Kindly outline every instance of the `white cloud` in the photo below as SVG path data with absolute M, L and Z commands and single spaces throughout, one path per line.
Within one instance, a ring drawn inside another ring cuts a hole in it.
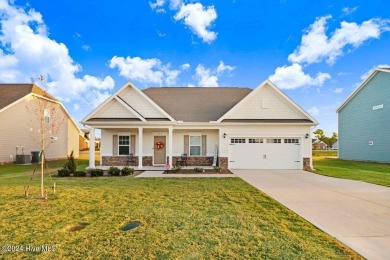
M 156 0 L 156 2 L 152 3 L 154 2 L 149 2 L 150 7 L 158 13 L 165 13 L 165 9 L 161 7 L 163 7 L 165 5 L 166 1 L 164 0 Z
M 342 10 L 342 11 L 345 15 L 349 15 L 356 11 L 359 7 L 360 6 L 355 6 L 357 7 L 344 7 Z
M 333 92 L 337 94 L 342 93 L 343 92 L 343 88 L 336 88 L 336 90 L 335 88 Z
M 161 61 L 157 58 L 145 59 L 138 57 L 133 58 L 129 56 L 127 58 L 114 56 L 109 63 L 109 67 L 113 69 L 118 67 L 120 75 L 130 80 L 136 80 L 143 83 L 143 84 L 152 83 L 160 85 L 160 86 L 164 84 L 169 85 L 174 85 L 180 73 L 184 70 L 183 65 L 180 70 L 171 70 L 170 67 L 171 67 L 170 63 L 163 65 Z
M 175 21 L 183 20 L 184 24 L 188 26 L 194 33 L 206 43 L 210 43 L 216 39 L 217 35 L 215 32 L 209 30 L 213 23 L 217 17 L 217 13 L 213 5 L 206 8 L 200 3 L 193 3 L 195 4 L 189 3 L 191 4 L 181 4 L 179 10 L 174 17 Z
M 218 77 L 212 73 L 209 69 L 204 68 L 204 66 L 200 64 L 199 64 L 196 69 L 196 74 L 195 78 L 199 80 L 199 86 L 204 87 L 218 87 Z
M 218 81 L 219 79 L 218 77 L 222 75 L 225 71 L 231 71 L 235 69 L 235 67 L 227 65 L 225 65 L 223 61 L 220 61 L 220 62 L 217 68 L 213 69 L 209 69 L 205 68 L 202 64 L 199 64 L 196 68 L 195 72 L 196 72 L 194 78 L 198 80 L 198 83 L 200 87 L 218 87 L 219 85 Z
M 372 19 L 365 21 L 360 25 L 353 22 L 341 22 L 341 26 L 331 33 L 329 38 L 326 34 L 327 27 L 326 26 L 327 22 L 331 17 L 330 15 L 318 18 L 317 18 L 315 22 L 308 28 L 302 38 L 301 44 L 293 53 L 289 55 L 288 60 L 297 63 L 306 63 L 308 64 L 320 62 L 324 60 L 329 64 L 333 64 L 337 58 L 343 55 L 347 46 L 351 46 L 355 48 L 359 47 L 364 41 L 371 39 L 378 39 L 383 32 L 389 30 L 389 20 L 376 19 Z
M 309 75 L 304 73 L 300 64 L 294 63 L 290 66 L 278 67 L 275 71 L 275 73 L 269 77 L 270 81 L 276 84 L 279 88 L 284 89 L 294 89 L 305 86 L 322 86 L 326 80 L 330 79 L 332 77 L 328 74 L 319 72 L 314 78 Z
M 83 44 L 85 45 L 82 45 L 82 49 L 86 51 L 87 51 L 87 52 L 92 50 L 91 46 L 87 44 Z
M 47 81 L 48 91 L 57 98 L 63 101 L 80 100 L 92 101 L 89 94 L 92 90 L 99 91 L 112 89 L 114 86 L 114 80 L 109 76 L 102 78 L 89 75 L 85 75 L 81 78 L 75 75 L 83 70 L 81 66 L 72 59 L 65 44 L 61 43 L 49 38 L 46 27 L 41 14 L 33 9 L 25 10 L 24 8 L 13 5 L 4 0 L 0 0 L 0 66 L 1 70 L 0 75 L 0 81 L 9 83 L 18 82 L 31 82 L 31 78 L 42 74 Z M 81 37 L 77 33 L 75 37 Z
M 308 113 L 312 115 L 313 116 L 318 116 L 320 113 L 320 111 L 318 107 L 317 106 L 313 106 L 315 107 L 312 107 L 308 109 Z
M 190 64 L 188 63 L 184 63 L 186 64 L 182 64 L 180 68 L 184 71 L 184 70 L 188 70 L 190 68 Z
M 225 65 L 223 61 L 220 61 L 220 62 L 217 68 L 217 72 L 220 73 L 226 71 L 231 71 L 235 69 L 235 67 L 227 65 Z

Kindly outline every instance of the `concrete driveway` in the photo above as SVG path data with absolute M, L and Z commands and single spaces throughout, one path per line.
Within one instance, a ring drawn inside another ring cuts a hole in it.
M 390 188 L 356 181 L 327 177 L 300 170 L 232 170 L 232 172 L 247 182 L 270 196 L 319 228 L 337 239 L 368 259 L 390 259 Z

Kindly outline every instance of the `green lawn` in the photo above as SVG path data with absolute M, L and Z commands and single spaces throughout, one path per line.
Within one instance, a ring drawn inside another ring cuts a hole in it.
M 371 183 L 386 186 L 390 186 L 390 164 L 375 163 L 369 162 L 363 162 L 351 161 L 335 159 L 329 159 L 319 158 L 313 157 L 313 165 L 316 173 L 328 176 L 347 179 L 357 180 Z
M 193 259 L 212 258 L 235 259 L 261 258 L 274 259 L 361 259 L 358 255 L 334 239 L 319 230 L 258 190 L 238 178 L 196 179 L 183 178 L 145 179 L 129 177 L 70 178 L 52 178 L 57 184 L 57 194 L 50 196 L 48 201 L 23 198 L 23 186 L 28 180 L 28 169 L 23 167 L 18 170 L 10 166 L 0 166 L 0 207 L 0 237 L 1 245 L 28 245 L 32 246 L 53 245 L 57 248 L 55 252 L 34 253 L 30 252 L 0 252 L 0 259 L 17 259 L 37 257 L 39 259 L 106 259 L 117 258 L 140 259 L 156 258 L 161 259 Z M 142 225 L 137 229 L 125 232 L 120 229 L 130 221 L 139 221 Z M 38 179 L 34 179 L 32 194 L 38 196 L 39 192 Z M 72 227 L 83 223 L 87 228 L 72 232 Z M 48 178 L 46 185 L 52 184 Z

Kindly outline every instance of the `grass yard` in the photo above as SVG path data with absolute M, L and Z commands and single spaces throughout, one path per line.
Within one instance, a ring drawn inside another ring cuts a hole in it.
M 23 187 L 28 179 L 28 169 L 22 167 L 18 169 L 10 166 L 0 166 L 0 220 L 0 245 L 31 246 L 53 245 L 57 249 L 53 252 L 0 252 L 0 259 L 22 259 L 26 258 L 51 259 L 106 259 L 117 258 L 140 259 L 192 259 L 213 258 L 236 259 L 258 258 L 277 259 L 362 259 L 358 255 L 334 239 L 319 230 L 258 190 L 238 178 L 217 178 L 199 179 L 183 178 L 145 179 L 129 177 L 71 178 L 54 178 L 57 184 L 57 194 L 50 196 L 48 201 L 23 198 Z M 130 221 L 139 221 L 141 226 L 133 230 L 124 232 L 120 229 Z M 34 188 L 31 194 L 39 194 L 38 179 L 34 179 Z M 77 231 L 77 225 L 85 225 L 84 229 Z M 51 180 L 46 180 L 48 187 Z
M 335 159 L 329 159 L 319 158 L 313 157 L 313 165 L 316 173 L 328 176 L 347 179 L 363 181 L 366 182 L 386 186 L 390 186 L 390 164 L 377 163 L 352 161 Z
M 313 150 L 312 153 L 313 157 L 316 158 L 320 158 L 333 157 L 337 158 L 338 156 L 338 151 L 336 150 Z

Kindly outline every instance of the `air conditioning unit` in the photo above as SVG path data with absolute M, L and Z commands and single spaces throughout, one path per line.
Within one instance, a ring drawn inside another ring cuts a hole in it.
M 16 155 L 16 164 L 27 164 L 31 163 L 31 155 L 29 154 L 25 154 L 27 155 Z

